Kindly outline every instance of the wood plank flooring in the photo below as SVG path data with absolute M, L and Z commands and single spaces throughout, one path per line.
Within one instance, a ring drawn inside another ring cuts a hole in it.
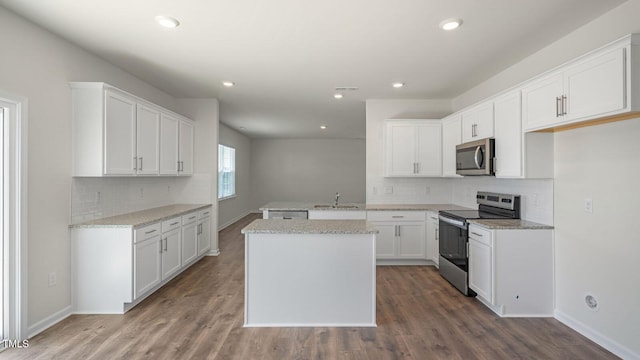
M 221 256 L 204 258 L 125 315 L 73 315 L 30 340 L 30 346 L 25 349 L 11 349 L 0 353 L 0 359 L 290 359 L 616 359 L 613 355 L 554 319 L 548 318 L 500 318 L 474 299 L 464 297 L 440 277 L 436 269 L 431 267 L 377 267 L 377 328 L 243 328 L 244 274 L 244 242 L 239 230 L 260 215 L 250 215 L 219 233 Z

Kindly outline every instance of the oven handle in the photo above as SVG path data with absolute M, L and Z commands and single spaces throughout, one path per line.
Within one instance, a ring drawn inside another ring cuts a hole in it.
M 462 221 L 456 220 L 441 216 L 439 216 L 439 220 L 454 226 L 459 228 L 466 229 L 466 224 Z

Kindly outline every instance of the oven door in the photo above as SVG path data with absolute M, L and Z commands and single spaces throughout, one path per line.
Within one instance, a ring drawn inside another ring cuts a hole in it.
M 447 260 L 466 272 L 467 270 L 467 252 L 468 232 L 466 223 L 461 221 L 441 216 L 439 218 L 439 252 L 441 257 Z

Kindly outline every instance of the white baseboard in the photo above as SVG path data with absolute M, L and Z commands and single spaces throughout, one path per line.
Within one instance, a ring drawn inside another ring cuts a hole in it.
M 579 333 L 603 347 L 617 356 L 629 360 L 636 359 L 636 360 L 640 359 L 640 354 L 634 352 L 623 345 L 609 338 L 579 321 L 556 309 L 553 316 L 558 320 Z
M 205 255 L 208 256 L 219 256 L 220 254 L 220 250 L 218 249 L 212 249 Z
M 66 307 L 42 320 L 28 327 L 27 333 L 28 333 L 27 338 L 31 338 L 70 316 L 72 313 L 72 309 L 71 305 Z
M 246 212 L 245 212 L 239 216 L 236 217 L 229 221 L 224 224 L 220 224 L 218 227 L 218 231 L 220 231 L 228 227 L 246 216 L 253 213 L 256 213 L 256 211 L 248 211 Z

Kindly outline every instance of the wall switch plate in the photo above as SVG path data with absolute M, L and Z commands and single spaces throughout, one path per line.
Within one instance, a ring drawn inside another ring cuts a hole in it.
M 372 188 L 372 194 L 375 194 L 373 195 L 377 194 L 378 190 L 377 192 L 377 188 L 378 187 L 374 186 Z
M 57 276 L 56 272 L 50 272 L 48 276 L 48 286 L 51 287 L 55 286 L 57 283 Z
M 584 211 L 588 213 L 593 213 L 593 200 L 590 198 L 585 198 L 584 201 Z

